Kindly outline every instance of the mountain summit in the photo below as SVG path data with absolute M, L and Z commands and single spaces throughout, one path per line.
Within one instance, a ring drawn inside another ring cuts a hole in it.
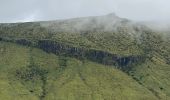
M 45 27 L 49 29 L 54 30 L 57 32 L 63 32 L 76 33 L 80 33 L 88 31 L 95 32 L 93 31 L 104 32 L 113 32 L 117 31 L 118 28 L 122 27 L 130 29 L 133 31 L 134 29 L 132 28 L 139 26 L 136 23 L 127 19 L 121 18 L 117 16 L 113 13 L 108 14 L 103 16 L 93 16 L 89 17 L 77 18 L 66 20 L 61 20 L 46 22 L 41 22 L 42 27 Z M 132 31 L 131 33 L 133 33 Z

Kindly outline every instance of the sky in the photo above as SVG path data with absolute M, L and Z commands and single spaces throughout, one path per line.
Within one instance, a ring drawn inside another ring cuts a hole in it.
M 170 21 L 170 0 L 0 0 L 0 23 L 22 22 L 51 20 L 64 19 L 79 17 L 93 16 L 97 16 L 109 14 L 114 12 L 117 16 L 137 21 Z

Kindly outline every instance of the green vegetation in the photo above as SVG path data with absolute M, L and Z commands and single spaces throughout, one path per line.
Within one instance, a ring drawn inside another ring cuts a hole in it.
M 133 68 L 134 69 L 130 72 L 134 79 L 138 81 L 143 86 L 147 88 L 160 99 L 163 100 L 169 100 L 170 98 L 170 90 L 169 92 L 170 86 L 170 80 L 169 75 L 170 77 L 169 69 L 170 71 L 170 66 L 162 59 L 158 57 L 153 57 L 151 61 L 148 60 L 147 62 L 141 65 L 139 65 Z
M 0 72 L 1 76 L 0 87 L 1 90 L 0 95 L 0 99 L 5 100 L 38 100 L 88 100 L 114 100 L 112 99 L 121 100 L 134 100 L 138 99 L 140 100 L 144 99 L 149 100 L 156 100 L 157 98 L 148 90 L 140 85 L 130 77 L 118 70 L 113 68 L 112 66 L 105 66 L 95 63 L 88 61 L 81 61 L 67 57 L 68 58 L 58 56 L 48 53 L 46 53 L 41 50 L 32 48 L 28 47 L 21 46 L 14 44 L 4 42 L 0 42 L 0 48 L 1 52 L 0 61 L 0 68 L 1 68 Z M 34 66 L 29 66 L 32 64 Z
M 121 31 L 111 32 L 105 32 L 101 31 L 97 32 L 83 32 L 81 35 L 80 33 L 64 32 L 64 30 L 60 32 L 54 31 L 53 31 L 50 29 L 41 26 L 41 23 L 35 22 L 37 23 L 23 23 L 6 25 L 0 25 L 0 37 L 6 38 L 9 39 L 25 39 L 34 41 L 38 40 L 45 39 L 51 40 L 66 44 L 72 45 L 77 47 L 81 47 L 93 49 L 101 50 L 109 52 L 114 54 L 127 56 L 132 55 L 140 55 L 142 52 L 137 43 L 137 39 L 133 38 L 131 38 L 131 35 L 124 32 L 127 30 L 122 31 L 122 29 L 123 28 L 120 29 Z
M 107 16 L 109 17 L 102 17 L 66 20 L 62 21 L 36 22 L 5 24 L 0 24 L 0 100 L 170 100 L 170 73 L 169 75 L 170 67 L 170 36 L 153 31 L 144 26 L 133 24 L 128 20 Z M 115 20 L 117 20 L 115 24 L 109 23 Z

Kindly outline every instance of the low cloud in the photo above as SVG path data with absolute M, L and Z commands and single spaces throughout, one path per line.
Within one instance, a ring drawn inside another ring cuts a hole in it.
M 165 22 L 170 20 L 170 5 L 169 7 L 170 1 L 168 0 L 0 0 L 0 22 L 8 22 L 29 21 L 50 20 L 63 19 L 77 17 L 91 16 L 95 16 L 102 15 L 110 13 L 115 12 L 118 16 L 131 19 L 133 20 L 142 21 L 155 21 L 153 20 L 161 21 L 165 21 Z

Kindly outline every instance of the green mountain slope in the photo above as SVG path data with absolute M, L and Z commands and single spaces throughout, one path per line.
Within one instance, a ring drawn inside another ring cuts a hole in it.
M 140 65 L 135 66 L 131 72 L 130 72 L 134 79 L 138 81 L 141 85 L 147 88 L 159 98 L 159 99 L 164 100 L 169 100 L 170 98 L 170 90 L 169 92 L 170 84 L 170 77 L 169 79 L 170 73 L 169 74 L 170 68 L 170 66 L 162 59 L 158 57 L 153 57 L 151 61 L 149 60 L 146 62 Z
M 88 61 L 80 61 L 72 58 L 59 56 L 50 53 L 46 53 L 41 50 L 9 43 L 4 42 L 0 42 L 0 68 L 1 68 L 0 72 L 1 76 L 0 87 L 1 90 L 0 95 L 0 99 L 3 100 L 46 100 L 89 100 L 132 100 L 158 100 L 147 88 L 144 88 L 131 78 L 124 73 L 118 70 L 113 68 L 113 66 L 105 66 L 95 63 Z
M 155 30 L 152 30 L 144 26 L 139 23 L 135 23 L 129 20 L 120 18 L 112 14 L 105 16 L 90 17 L 84 18 L 78 18 L 67 20 L 54 21 L 40 22 L 18 23 L 0 24 L 0 79 L 1 77 L 0 86 L 1 91 L 0 94 L 0 99 L 5 100 L 10 100 L 14 98 L 17 100 L 22 99 L 57 100 L 132 100 L 170 100 L 170 73 L 170 43 L 169 34 L 163 34 Z
M 136 38 L 144 31 L 142 26 L 141 26 L 125 19 L 120 18 L 112 15 L 109 15 L 105 16 L 93 17 L 74 19 L 57 21 L 37 22 L 20 23 L 4 24 L 0 24 L 0 37 L 13 38 L 20 39 L 20 38 L 36 40 L 45 39 L 61 42 L 76 46 L 81 47 L 106 51 L 114 54 L 127 56 L 128 55 L 140 55 L 142 52 L 137 43 L 138 39 Z

